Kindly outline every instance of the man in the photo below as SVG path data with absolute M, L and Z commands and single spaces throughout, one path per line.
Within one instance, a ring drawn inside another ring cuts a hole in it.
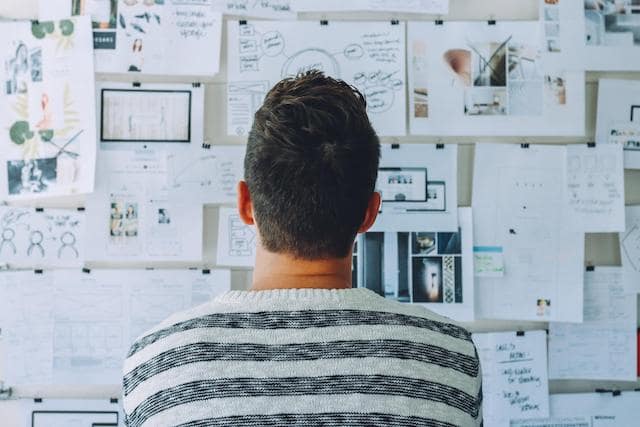
M 238 209 L 243 222 L 256 225 L 259 241 L 251 291 L 232 291 L 204 305 L 172 317 L 139 339 L 132 347 L 125 365 L 124 404 L 129 426 L 434 426 L 476 426 L 481 424 L 481 382 L 478 357 L 468 331 L 421 307 L 391 302 L 366 289 L 351 289 L 351 258 L 355 235 L 367 231 L 375 221 L 380 205 L 380 194 L 374 192 L 380 151 L 378 139 L 367 118 L 365 98 L 353 87 L 317 72 L 310 72 L 280 82 L 271 90 L 257 113 L 249 136 L 245 164 L 245 181 L 238 184 Z

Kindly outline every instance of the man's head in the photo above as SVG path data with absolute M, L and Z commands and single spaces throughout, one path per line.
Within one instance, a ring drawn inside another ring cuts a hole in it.
M 249 135 L 245 163 L 245 182 L 239 185 L 239 209 L 244 222 L 257 224 L 263 247 L 270 252 L 286 254 L 299 259 L 345 258 L 350 253 L 357 232 L 364 232 L 373 224 L 380 204 L 379 195 L 374 192 L 380 153 L 379 140 L 367 117 L 365 99 L 358 90 L 342 81 L 327 77 L 316 70 L 280 81 L 268 93 L 262 106 L 255 115 L 253 126 Z

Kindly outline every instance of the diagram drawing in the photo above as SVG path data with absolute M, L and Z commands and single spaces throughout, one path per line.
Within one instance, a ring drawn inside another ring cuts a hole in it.
M 82 265 L 83 248 L 81 242 L 84 231 L 84 214 L 78 211 L 57 209 L 45 210 L 38 210 L 26 208 L 0 207 L 0 254 L 2 261 L 7 263 L 11 266 L 22 267 L 73 267 Z
M 332 22 L 317 28 L 318 23 L 292 22 L 253 22 L 230 26 L 229 49 L 230 53 L 228 101 L 229 109 L 228 134 L 245 134 L 249 129 L 257 98 L 261 101 L 267 89 L 280 80 L 313 70 L 320 71 L 329 76 L 343 80 L 357 87 L 366 98 L 368 111 L 379 134 L 405 134 L 402 124 L 404 115 L 405 80 L 403 24 L 375 23 L 348 23 Z M 308 35 L 303 41 L 299 36 L 302 32 Z M 268 85 L 258 84 L 267 77 Z M 243 89 L 241 85 L 249 83 Z

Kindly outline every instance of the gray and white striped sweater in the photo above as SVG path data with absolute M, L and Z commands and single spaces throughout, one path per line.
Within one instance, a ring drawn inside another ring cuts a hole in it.
M 138 339 L 131 348 L 124 366 L 124 407 L 129 427 L 190 426 L 417 426 L 440 427 L 481 425 L 481 382 L 479 360 L 469 333 L 449 320 L 420 307 L 389 301 L 366 289 L 324 290 L 315 289 L 293 289 L 250 292 L 232 291 L 196 308 L 173 316 Z

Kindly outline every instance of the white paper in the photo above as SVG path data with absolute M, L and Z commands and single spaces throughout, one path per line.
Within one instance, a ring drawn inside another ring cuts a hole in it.
M 93 35 L 93 43 L 95 50 L 96 73 L 120 73 L 162 75 L 212 76 L 219 72 L 220 58 L 222 16 L 215 8 L 215 0 L 168 0 L 164 1 L 96 0 L 79 2 L 74 0 L 39 0 L 40 21 L 54 17 L 61 18 L 72 15 L 85 14 L 91 15 L 94 30 Z
M 193 143 L 189 150 L 170 153 L 168 158 L 169 176 L 169 184 L 172 191 L 186 192 L 193 196 L 200 204 L 235 204 L 237 200 L 237 183 L 244 178 L 244 159 L 246 150 L 246 146 L 227 146 L 209 145 L 199 146 Z
M 296 14 L 293 8 L 294 0 L 263 0 L 259 1 L 251 0 L 214 0 L 215 8 L 225 14 L 252 17 L 256 18 L 277 19 L 296 19 Z
M 243 25 L 236 21 L 228 21 L 227 26 L 228 77 L 227 122 L 227 134 L 232 135 L 247 135 L 253 120 L 253 114 L 270 88 L 283 78 L 290 77 L 311 69 L 317 69 L 330 76 L 341 79 L 356 86 L 367 98 L 368 112 L 374 128 L 381 135 L 406 135 L 405 112 L 405 23 L 373 22 L 354 22 L 332 21 L 325 25 L 315 21 L 280 22 L 276 21 L 251 21 Z
M 174 313 L 205 303 L 214 297 L 230 289 L 230 272 L 226 270 L 110 270 L 58 270 L 41 274 L 26 272 L 0 273 L 0 303 L 3 310 L 2 318 L 4 347 L 3 370 L 5 384 L 11 386 L 28 384 L 83 385 L 107 385 L 120 383 L 123 360 L 130 346 L 136 338 Z
M 354 254 L 354 274 L 352 278 L 353 286 L 368 288 L 388 299 L 419 304 L 441 315 L 449 317 L 457 321 L 474 321 L 474 297 L 472 243 L 472 217 L 470 208 L 458 208 L 459 232 L 422 231 L 406 232 L 369 232 L 359 236 Z
M 12 268 L 25 268 L 80 267 L 84 264 L 85 220 L 85 213 L 77 210 L 63 209 L 48 209 L 38 210 L 31 208 L 6 207 L 0 206 L 0 264 L 7 264 Z
M 514 332 L 486 333 L 473 334 L 473 340 L 477 348 L 482 367 L 483 413 L 485 425 L 493 427 L 509 426 L 511 420 L 544 417 L 549 416 L 549 410 L 546 331 L 528 331 L 523 335 L 519 336 Z
M 381 192 L 383 200 L 380 213 L 371 231 L 412 231 L 424 229 L 427 224 L 429 229 L 443 231 L 456 231 L 458 227 L 457 208 L 457 145 L 446 144 L 442 149 L 433 144 L 403 144 L 394 146 L 388 145 L 381 145 L 381 158 L 376 189 Z
M 588 417 L 591 423 L 587 427 L 628 427 L 637 425 L 638 418 L 640 417 L 640 392 L 634 391 L 624 391 L 619 395 L 614 396 L 611 392 L 597 393 L 578 393 L 554 394 L 550 396 L 550 409 L 551 415 L 555 417 L 566 416 L 574 416 L 578 415 Z
M 0 359 L 3 365 L 1 370 L 5 387 L 21 384 L 44 384 L 51 383 L 53 379 L 53 306 L 52 302 L 54 295 L 54 273 L 45 271 L 41 274 L 37 274 L 32 271 L 22 271 L 18 272 L 0 272 L 0 324 L 2 328 L 2 341 L 3 353 Z
M 498 22 L 493 26 L 483 22 L 446 22 L 442 25 L 435 25 L 431 22 L 410 22 L 408 26 L 409 110 L 411 134 L 446 135 L 583 135 L 585 131 L 584 106 L 585 105 L 584 72 L 570 72 L 557 68 L 541 47 L 540 24 L 538 21 Z
M 598 144 L 592 147 L 582 144 L 567 145 L 567 198 L 571 220 L 569 224 L 574 231 L 593 232 L 619 232 L 624 230 L 625 219 L 624 202 L 624 170 L 622 144 Z
M 146 261 L 156 262 L 169 261 L 200 262 L 202 258 L 203 242 L 203 207 L 188 194 L 170 191 L 167 181 L 166 155 L 151 151 L 100 151 L 99 156 L 99 175 L 96 192 L 87 198 L 87 228 L 92 231 L 92 243 L 86 247 L 87 260 L 123 262 Z
M 599 79 L 596 133 L 596 142 L 601 143 L 621 143 L 624 148 L 625 157 L 624 161 L 626 169 L 640 169 L 640 101 L 640 82 L 627 80 Z M 640 20 L 640 15 L 635 16 Z
M 256 247 L 258 239 L 257 232 L 255 226 L 248 226 L 244 224 L 240 218 L 236 208 L 223 207 L 219 209 L 218 219 L 217 260 L 216 264 L 221 266 L 242 267 L 253 267 L 255 263 Z
M 95 157 L 96 150 L 94 102 L 92 95 L 94 88 L 94 68 L 91 56 L 92 48 L 89 18 L 80 17 L 59 21 L 42 22 L 32 26 L 31 22 L 0 23 L 0 52 L 4 79 L 0 91 L 0 142 L 3 148 L 0 152 L 0 199 L 16 200 L 89 193 L 94 189 Z
M 627 293 L 635 294 L 640 292 L 640 206 L 628 206 L 626 209 L 626 227 L 625 232 L 619 234 L 621 260 L 623 269 L 624 286 Z
M 474 170 L 472 206 L 474 210 L 474 246 L 499 247 L 503 249 L 504 277 L 477 277 L 476 310 L 478 318 L 512 319 L 539 321 L 581 321 L 584 259 L 584 233 L 569 231 L 569 223 L 572 219 L 564 207 L 566 184 L 566 147 L 533 145 L 527 149 L 515 144 L 492 144 L 484 143 L 476 145 Z
M 591 420 L 587 417 L 582 417 L 578 416 L 576 417 L 556 417 L 520 420 L 511 421 L 510 427 L 592 427 Z
M 347 1 L 335 0 L 325 0 L 321 1 L 313 0 L 293 0 L 295 10 L 299 12 L 324 12 L 347 11 L 381 11 L 394 12 L 415 13 L 436 14 L 441 15 L 448 14 L 449 8 L 449 0 L 351 0 Z
M 549 378 L 554 379 L 582 379 L 605 380 L 637 381 L 637 347 L 636 343 L 637 309 L 635 296 L 625 294 L 623 284 L 622 269 L 618 267 L 596 267 L 594 271 L 585 272 L 584 297 L 584 323 L 578 324 L 551 322 L 549 326 Z
M 117 400 L 113 402 L 109 399 L 43 399 L 37 402 L 32 399 L 19 399 L 7 402 L 0 401 L 0 413 L 3 417 L 4 425 L 16 427 L 125 427 L 123 412 Z
M 201 147 L 204 141 L 204 86 L 189 84 L 168 84 L 148 83 L 132 85 L 127 83 L 99 82 L 97 86 L 97 116 L 100 124 L 99 137 L 102 149 L 116 149 L 147 148 L 156 149 L 160 148 L 169 152 L 178 152 L 187 151 L 193 147 Z

